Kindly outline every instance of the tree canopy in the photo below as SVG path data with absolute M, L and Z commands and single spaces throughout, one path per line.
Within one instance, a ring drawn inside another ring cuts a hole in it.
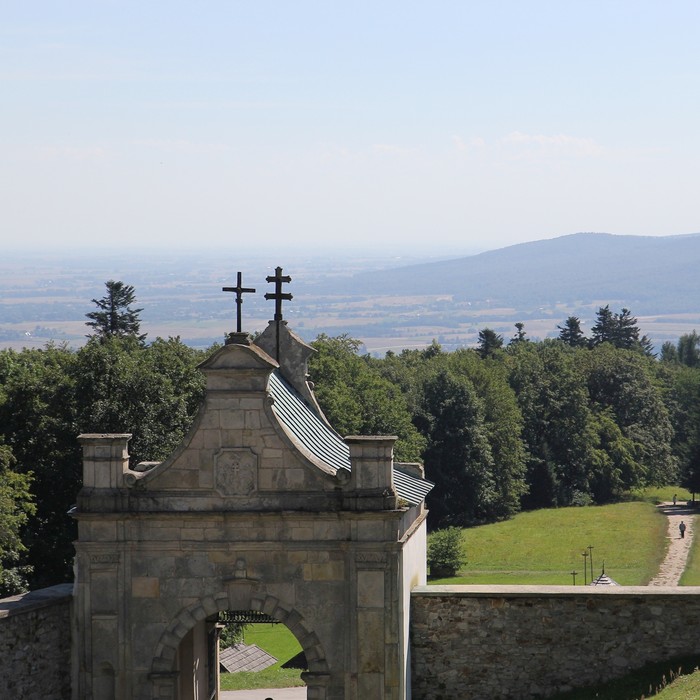
M 489 328 L 480 331 L 478 347 L 446 353 L 436 341 L 422 350 L 405 350 L 379 358 L 361 354 L 361 343 L 350 336 L 318 336 L 309 369 L 319 404 L 333 427 L 341 434 L 397 434 L 396 461 L 422 461 L 435 487 L 428 498 L 430 528 L 481 523 L 507 518 L 523 509 L 615 501 L 633 488 L 650 484 L 680 483 L 700 492 L 700 369 L 697 333 L 689 334 L 664 348 L 659 361 L 646 351 L 634 317 L 626 308 L 618 314 L 603 306 L 588 342 L 575 315 L 563 322 L 558 340 L 529 341 L 521 324 L 505 350 L 502 337 Z M 0 586 L 6 591 L 70 580 L 76 526 L 67 513 L 81 485 L 81 454 L 76 438 L 80 432 L 132 432 L 130 450 L 132 462 L 165 459 L 178 444 L 192 420 L 203 395 L 204 381 L 196 367 L 206 354 L 189 348 L 176 337 L 143 343 L 131 286 L 108 282 L 108 294 L 92 320 L 97 332 L 78 350 L 51 344 L 42 349 L 0 350 Z M 111 307 L 126 321 L 116 333 L 109 332 Z

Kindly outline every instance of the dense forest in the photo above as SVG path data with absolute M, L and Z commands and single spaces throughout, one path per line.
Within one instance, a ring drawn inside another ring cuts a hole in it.
M 396 460 L 424 462 L 427 478 L 436 484 L 428 499 L 430 528 L 475 524 L 508 518 L 523 509 L 607 503 L 619 500 L 632 489 L 651 484 L 680 483 L 697 492 L 700 486 L 700 337 L 694 332 L 664 346 L 656 358 L 628 309 L 617 313 L 601 307 L 589 338 L 584 337 L 576 316 L 561 322 L 559 339 L 531 342 L 521 322 L 509 340 L 486 328 L 480 332 L 478 347 L 445 353 L 436 342 L 424 350 L 406 350 L 379 358 L 360 354 L 361 342 L 347 336 L 318 336 L 309 369 L 318 401 L 339 434 L 397 434 Z M 20 351 L 0 350 L 0 595 L 71 580 L 75 525 L 68 512 L 80 487 L 82 464 L 77 435 L 86 432 L 130 432 L 131 461 L 164 460 L 184 436 L 203 397 L 204 383 L 197 366 L 211 351 L 192 350 L 177 338 L 148 340 L 139 334 L 138 311 L 130 308 L 134 289 L 110 281 L 106 298 L 94 301 L 99 310 L 88 315 L 93 333 L 79 350 L 57 345 Z

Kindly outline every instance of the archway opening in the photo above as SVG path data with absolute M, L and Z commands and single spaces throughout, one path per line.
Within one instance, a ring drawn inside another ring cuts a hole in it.
M 161 634 L 149 675 L 152 686 L 152 698 L 160 700 L 166 698 L 177 700 L 212 700 L 220 696 L 219 643 L 222 626 L 218 616 L 223 612 L 243 610 L 242 615 L 249 616 L 255 622 L 263 619 L 269 624 L 268 617 L 260 618 L 259 613 L 265 613 L 278 627 L 285 626 L 303 649 L 309 670 L 298 672 L 304 684 L 300 698 L 312 697 L 316 700 L 325 700 L 331 678 L 325 652 L 316 635 L 308 626 L 304 618 L 292 607 L 287 607 L 276 598 L 265 594 L 252 595 L 241 585 L 231 588 L 227 594 L 204 598 L 181 610 Z M 275 697 L 273 692 L 265 697 Z
M 306 698 L 306 683 L 301 675 L 308 672 L 308 663 L 302 645 L 286 625 L 270 615 L 260 611 L 250 610 L 227 610 L 219 613 L 216 619 L 219 641 L 218 657 L 220 678 L 219 687 L 222 691 L 231 690 L 250 690 L 262 688 L 273 690 L 279 688 L 299 688 L 299 698 Z
M 260 611 L 248 610 L 227 610 L 218 613 L 212 620 L 217 631 L 218 643 L 217 655 L 220 691 L 270 689 L 269 697 L 274 697 L 274 690 L 281 688 L 295 688 L 300 700 L 307 697 L 306 684 L 302 674 L 308 673 L 308 663 L 303 647 L 292 631 L 282 622 L 272 616 Z

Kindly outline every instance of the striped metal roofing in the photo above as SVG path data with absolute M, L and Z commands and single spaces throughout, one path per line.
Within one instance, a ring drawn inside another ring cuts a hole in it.
M 295 389 L 284 380 L 278 370 L 270 374 L 269 389 L 273 400 L 272 409 L 286 430 L 314 456 L 335 471 L 340 469 L 351 470 L 349 447 L 337 433 L 329 427 L 301 397 Z M 417 505 L 423 501 L 434 484 L 401 470 L 395 466 L 393 472 L 394 484 L 397 495 L 412 505 Z

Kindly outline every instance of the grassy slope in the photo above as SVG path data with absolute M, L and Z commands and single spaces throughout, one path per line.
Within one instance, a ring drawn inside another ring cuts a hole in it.
M 572 570 L 578 571 L 577 584 L 584 583 L 582 552 L 593 546 L 594 575 L 598 576 L 604 562 L 607 573 L 621 585 L 645 585 L 657 571 L 666 549 L 666 521 L 649 502 L 632 502 L 608 506 L 554 509 L 523 513 L 508 521 L 464 530 L 467 563 L 457 578 L 431 579 L 430 583 L 469 584 L 512 584 L 567 585 L 573 583 Z M 590 581 L 590 561 L 587 576 Z

